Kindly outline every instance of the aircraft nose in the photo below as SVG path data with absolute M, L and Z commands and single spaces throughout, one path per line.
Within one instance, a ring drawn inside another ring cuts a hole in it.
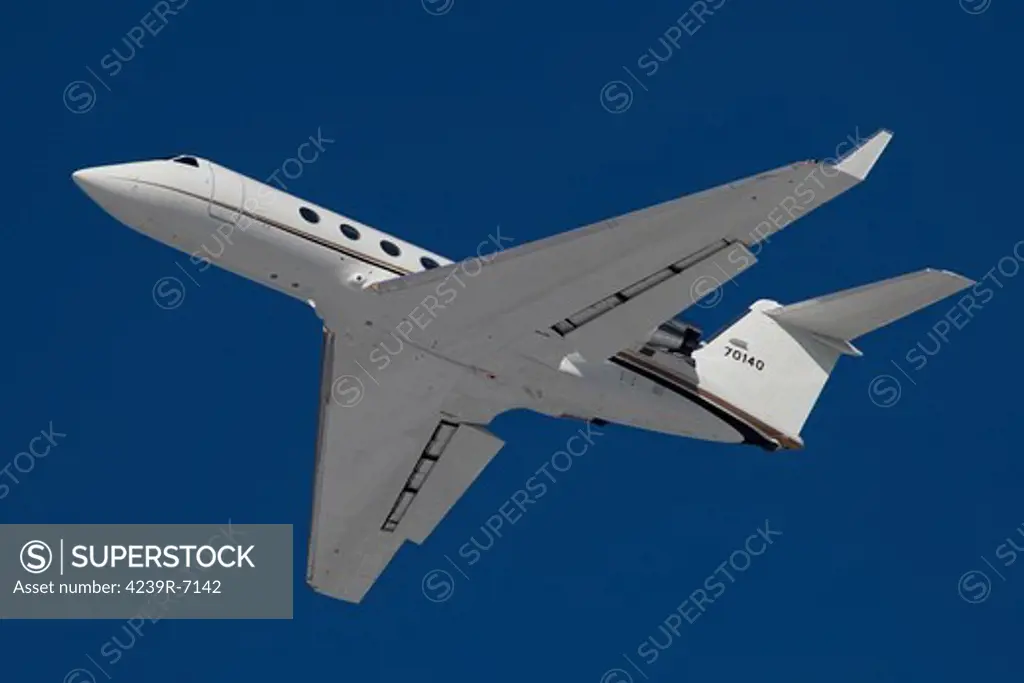
M 102 194 L 121 191 L 126 187 L 126 181 L 132 181 L 138 179 L 138 172 L 133 168 L 134 164 L 118 164 L 81 169 L 72 174 L 73 181 L 89 196 L 95 199 L 94 193 Z
M 131 163 L 81 169 L 72 173 L 72 179 L 81 190 L 109 214 L 127 224 L 132 225 L 138 218 L 136 209 L 138 202 L 134 195 L 133 189 L 138 179 L 138 173 Z
M 113 178 L 103 172 L 103 167 L 96 168 L 88 168 L 75 171 L 72 175 L 72 179 L 81 190 L 95 200 L 97 194 L 111 191 L 113 183 Z

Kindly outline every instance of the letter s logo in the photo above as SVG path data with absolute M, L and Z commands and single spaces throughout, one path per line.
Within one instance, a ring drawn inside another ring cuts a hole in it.
M 27 543 L 22 547 L 20 554 L 20 560 L 24 569 L 30 573 L 35 574 L 40 574 L 46 571 L 52 563 L 53 555 L 51 549 L 45 542 L 35 540 Z

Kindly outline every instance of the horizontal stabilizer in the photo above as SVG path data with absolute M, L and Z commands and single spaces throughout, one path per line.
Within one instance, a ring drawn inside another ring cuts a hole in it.
M 839 358 L 844 355 L 861 356 L 850 341 L 893 322 L 973 285 L 973 281 L 951 272 L 928 269 L 786 306 L 762 299 L 752 305 L 748 313 L 693 354 L 701 391 L 745 417 L 750 425 L 781 444 L 799 444 L 798 436 Z
M 832 340 L 847 342 L 902 318 L 975 284 L 972 280 L 948 271 L 926 269 L 921 271 L 846 290 L 810 300 L 765 311 L 771 317 L 784 326 L 798 328 Z

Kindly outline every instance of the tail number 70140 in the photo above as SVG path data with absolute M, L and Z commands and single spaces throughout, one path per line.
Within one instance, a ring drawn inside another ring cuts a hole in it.
M 746 364 L 754 368 L 758 371 L 763 371 L 766 366 L 764 361 L 749 354 L 745 351 L 725 345 L 725 356 L 738 362 Z

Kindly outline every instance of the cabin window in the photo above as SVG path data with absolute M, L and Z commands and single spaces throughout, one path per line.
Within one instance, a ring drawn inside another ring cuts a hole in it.
M 307 207 L 301 207 L 299 210 L 300 215 L 308 222 L 314 224 L 318 223 L 320 219 L 319 215 L 314 211 Z
M 438 268 L 439 264 L 433 259 L 429 257 L 421 257 L 420 261 L 423 267 L 428 270 Z
M 393 243 L 387 240 L 382 240 L 380 243 L 382 250 L 389 255 L 393 257 L 397 257 L 401 254 L 399 247 Z
M 351 240 L 358 240 L 360 237 L 360 232 L 354 227 L 348 224 L 341 224 L 340 229 L 341 233 L 347 238 Z

